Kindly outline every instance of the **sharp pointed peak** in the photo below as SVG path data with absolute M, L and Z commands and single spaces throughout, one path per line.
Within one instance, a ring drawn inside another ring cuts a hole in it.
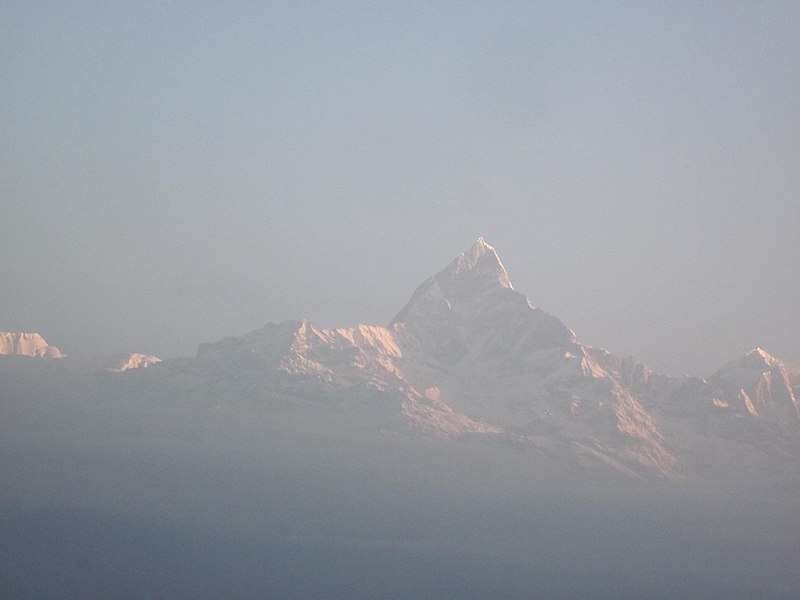
M 481 235 L 470 247 L 465 250 L 443 270 L 434 277 L 441 283 L 458 280 L 479 270 L 487 277 L 497 281 L 501 287 L 514 289 L 507 272 L 494 247 L 487 242 Z
M 771 366 L 778 362 L 778 359 L 767 352 L 760 347 L 756 347 L 744 355 L 744 360 L 751 362 L 753 361 L 762 362 L 767 365 Z
M 488 243 L 483 236 L 479 236 L 462 254 L 468 254 L 475 253 L 480 255 L 484 254 L 488 252 L 492 252 L 496 253 L 495 247 Z
M 449 308 L 456 304 L 477 304 L 501 290 L 514 292 L 514 288 L 505 269 L 494 248 L 481 236 L 469 247 L 462 252 L 444 268 L 419 286 L 410 300 L 391 323 L 404 322 L 411 315 L 432 310 L 433 307 L 443 304 Z M 526 297 L 519 295 L 527 304 Z

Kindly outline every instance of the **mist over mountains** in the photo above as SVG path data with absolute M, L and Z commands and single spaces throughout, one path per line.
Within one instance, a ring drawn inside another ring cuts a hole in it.
M 509 597 L 625 596 L 625 590 L 648 590 L 651 597 L 788 596 L 798 582 L 791 565 L 800 543 L 797 496 L 800 486 L 800 369 L 757 348 L 703 378 L 660 375 L 640 362 L 585 345 L 560 319 L 539 309 L 515 288 L 495 249 L 481 238 L 443 269 L 422 283 L 388 326 L 320 328 L 304 320 L 270 324 L 248 334 L 201 345 L 194 357 L 164 360 L 140 354 L 100 358 L 64 356 L 37 334 L 2 333 L 0 368 L 2 472 L 3 545 L 17 559 L 2 574 L 4 589 L 42 598 L 68 588 L 75 597 L 119 591 L 115 583 L 124 580 L 131 597 L 169 595 L 187 597 L 304 597 L 303 584 L 320 597 L 489 597 L 497 590 Z M 138 576 L 125 561 L 143 551 L 164 553 L 174 575 L 136 557 Z M 218 576 L 212 583 L 196 574 L 219 550 Z M 399 565 L 436 564 L 437 568 L 398 579 Z M 453 585 L 467 566 L 475 574 L 471 593 Z M 111 562 L 99 549 L 115 545 L 120 535 L 126 541 Z M 208 551 L 188 550 L 193 535 Z M 286 568 L 263 571 L 265 561 Z M 31 530 L 30 546 L 18 540 Z M 157 531 L 171 531 L 162 545 Z

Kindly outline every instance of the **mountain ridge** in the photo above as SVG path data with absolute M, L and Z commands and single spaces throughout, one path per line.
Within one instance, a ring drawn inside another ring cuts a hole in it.
M 693 468 L 682 445 L 694 443 L 680 440 L 708 435 L 720 437 L 731 453 L 744 451 L 733 439 L 744 430 L 756 429 L 768 445 L 785 446 L 784 436 L 794 437 L 800 423 L 797 399 L 779 362 L 758 348 L 741 359 L 756 363 L 751 377 L 736 384 L 729 368 L 706 379 L 658 374 L 639 361 L 586 345 L 559 319 L 535 307 L 526 296 L 516 291 L 495 249 L 481 237 L 440 271 L 422 283 L 388 326 L 368 325 L 340 328 L 318 328 L 304 320 L 270 324 L 246 335 L 199 346 L 195 371 L 224 372 L 236 392 L 224 392 L 239 397 L 255 394 L 268 401 L 277 397 L 336 404 L 357 411 L 380 406 L 396 424 L 398 417 L 407 429 L 442 438 L 482 437 L 488 440 L 503 439 L 528 446 L 532 451 L 558 455 L 587 464 L 602 464 L 637 477 L 655 476 L 678 480 Z M 781 434 L 761 434 L 775 426 Z M 765 368 L 758 373 L 759 359 Z
M 266 410 L 330 408 L 355 420 L 368 414 L 384 430 L 437 438 L 507 444 L 566 463 L 610 469 L 637 478 L 662 478 L 675 481 L 706 476 L 719 465 L 730 471 L 773 463 L 778 456 L 800 466 L 799 371 L 758 348 L 723 366 L 707 378 L 674 377 L 653 371 L 645 363 L 584 344 L 560 319 L 540 309 L 515 288 L 494 247 L 480 238 L 441 270 L 421 283 L 389 325 L 322 328 L 302 319 L 268 324 L 247 334 L 200 345 L 194 357 L 158 361 L 156 357 L 132 354 L 107 370 L 138 370 L 130 384 L 144 384 L 148 393 L 171 394 L 215 404 L 244 403 Z

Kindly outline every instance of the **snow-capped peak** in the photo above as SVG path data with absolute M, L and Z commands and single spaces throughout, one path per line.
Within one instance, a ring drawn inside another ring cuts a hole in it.
M 469 248 L 464 251 L 442 270 L 419 286 L 408 303 L 393 320 L 392 324 L 404 322 L 410 318 L 438 314 L 442 309 L 449 310 L 457 306 L 480 306 L 486 298 L 494 297 L 496 291 L 521 297 L 527 303 L 523 296 L 515 292 L 507 273 L 494 248 L 480 236 Z
M 489 280 L 496 283 L 505 288 L 514 289 L 507 272 L 493 246 L 487 243 L 483 237 L 479 237 L 471 247 L 461 253 L 450 265 L 436 275 L 435 279 L 445 288 L 451 282 L 478 277 L 483 280 Z
M 758 416 L 785 426 L 796 427 L 800 411 L 786 368 L 782 362 L 760 348 L 755 348 L 739 359 L 729 362 L 708 379 L 715 386 L 725 399 L 726 404 L 740 407 L 752 416 Z
M 712 377 L 716 379 L 724 379 L 744 385 L 752 380 L 757 379 L 761 374 L 770 370 L 778 365 L 780 361 L 759 347 L 757 347 L 739 358 L 729 362 L 722 366 Z
M 57 347 L 49 345 L 43 337 L 37 333 L 33 332 L 0 332 L 0 355 L 17 355 L 33 357 L 58 358 L 62 358 L 64 355 Z

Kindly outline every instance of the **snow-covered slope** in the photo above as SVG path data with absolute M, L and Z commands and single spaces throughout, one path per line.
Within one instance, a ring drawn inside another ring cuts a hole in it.
M 57 347 L 49 345 L 42 336 L 37 333 L 11 332 L 0 332 L 0 355 L 12 355 L 33 357 L 54 358 L 61 358 L 64 356 Z
M 383 410 L 388 417 L 400 417 L 420 430 L 442 437 L 472 433 L 497 433 L 500 429 L 457 413 L 432 394 L 417 390 L 397 367 L 403 355 L 392 330 L 383 327 L 360 325 L 353 328 L 322 329 L 302 320 L 271 324 L 242 337 L 224 339 L 217 343 L 201 345 L 195 360 L 169 363 L 183 369 L 190 368 L 201 377 L 211 377 L 212 386 L 222 378 L 227 382 L 225 390 L 219 390 L 227 397 L 251 398 L 258 397 L 268 401 L 300 400 L 305 403 L 339 405 L 366 410 Z

